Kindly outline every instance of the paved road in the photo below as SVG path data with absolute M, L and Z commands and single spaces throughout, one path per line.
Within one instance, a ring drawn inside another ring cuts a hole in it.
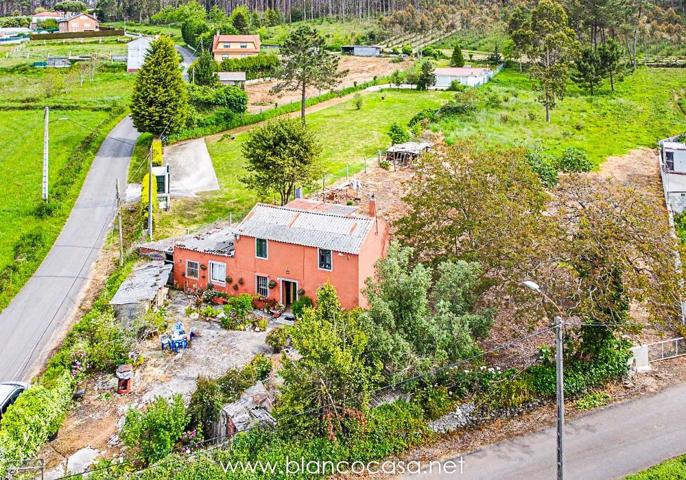
M 102 144 L 94 160 L 75 205 L 60 235 L 39 268 L 6 309 L 0 313 L 0 380 L 29 380 L 41 366 L 59 338 L 86 288 L 89 275 L 114 217 L 115 209 L 115 179 L 119 179 L 121 189 L 125 190 L 128 165 L 138 134 L 128 116 L 116 126 Z
M 617 479 L 686 452 L 686 383 L 668 389 L 656 395 L 642 398 L 598 411 L 570 422 L 566 427 L 566 479 L 593 480 Z M 413 475 L 406 477 L 413 479 L 431 479 L 550 480 L 555 478 L 556 449 L 555 430 L 551 428 L 537 433 L 509 440 L 464 456 L 463 473 L 438 474 L 435 467 L 432 474 Z
M 189 49 L 180 45 L 176 45 L 177 51 L 182 55 L 183 59 L 182 64 L 184 68 L 183 75 L 184 79 L 188 81 L 188 70 L 190 66 L 197 58 L 195 54 Z

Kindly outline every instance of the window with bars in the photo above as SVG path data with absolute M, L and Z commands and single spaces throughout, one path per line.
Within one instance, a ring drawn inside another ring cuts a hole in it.
M 259 276 L 259 274 L 256 278 L 256 293 L 263 297 L 267 297 L 269 293 L 269 281 L 268 277 L 264 276 Z

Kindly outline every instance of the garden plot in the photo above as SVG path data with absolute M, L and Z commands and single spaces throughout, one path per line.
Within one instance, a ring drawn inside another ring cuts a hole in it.
M 99 451 L 102 457 L 111 458 L 117 455 L 120 447 L 117 432 L 123 424 L 125 413 L 131 408 L 141 409 L 157 396 L 169 397 L 179 392 L 187 402 L 195 388 L 196 379 L 200 376 L 219 377 L 229 369 L 245 366 L 257 353 L 271 353 L 272 349 L 265 344 L 266 332 L 234 331 L 223 329 L 218 322 L 189 318 L 186 314 L 186 307 L 193 304 L 193 299 L 182 292 L 172 291 L 167 312 L 167 319 L 171 327 L 175 321 L 181 321 L 200 336 L 193 339 L 191 348 L 176 354 L 161 350 L 158 336 L 140 343 L 138 353 L 143 357 L 143 364 L 135 369 L 131 394 L 119 395 L 115 393 L 117 381 L 113 371 L 111 375 L 98 375 L 86 384 L 84 397 L 77 402 L 62 426 L 56 439 L 46 445 L 42 453 L 46 460 L 46 468 L 64 473 L 65 466 L 70 456 L 87 447 Z M 269 325 L 268 331 L 277 325 Z
M 348 71 L 337 88 L 345 88 L 371 81 L 375 78 L 380 78 L 390 75 L 393 71 L 406 69 L 409 63 L 392 63 L 390 58 L 378 57 L 364 57 L 342 56 L 339 65 L 339 71 Z M 249 101 L 248 112 L 257 113 L 273 107 L 274 103 L 281 105 L 301 101 L 300 92 L 284 92 L 282 96 L 271 95 L 270 90 L 276 84 L 275 80 L 245 86 Z M 317 96 L 327 92 L 328 90 L 309 89 L 307 93 L 308 98 Z

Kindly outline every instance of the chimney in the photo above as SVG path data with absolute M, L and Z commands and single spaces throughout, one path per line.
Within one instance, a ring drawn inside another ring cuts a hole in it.
M 369 201 L 368 208 L 368 213 L 370 217 L 376 217 L 377 213 L 377 211 L 376 202 L 375 197 L 373 193 Z
M 300 187 L 295 189 L 295 199 L 301 199 L 302 197 L 302 188 Z

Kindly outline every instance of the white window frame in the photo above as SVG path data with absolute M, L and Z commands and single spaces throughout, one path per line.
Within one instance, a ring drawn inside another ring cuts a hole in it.
M 185 270 L 184 274 L 186 278 L 197 279 L 199 279 L 200 269 L 200 264 L 198 261 L 190 260 L 186 260 Z M 189 264 L 193 262 L 196 266 L 196 272 L 197 272 L 196 276 L 190 276 L 189 273 Z
M 329 249 L 325 249 L 319 248 L 317 250 L 317 259 L 318 269 L 322 271 L 333 271 L 333 260 L 334 256 L 333 254 L 333 250 Z M 329 269 L 321 267 L 320 258 L 321 252 L 322 250 L 331 252 L 330 253 L 330 267 Z
M 266 275 L 255 274 L 255 278 L 256 294 L 266 298 L 269 296 L 269 277 Z M 266 294 L 263 295 L 260 291 L 260 279 L 262 278 L 266 280 L 265 289 Z
M 256 236 L 255 241 L 255 257 L 259 259 L 268 259 L 269 255 L 269 243 L 267 239 L 261 238 L 257 238 Z M 258 249 L 257 245 L 259 240 L 263 240 L 265 243 L 265 256 L 263 257 L 259 256 L 258 253 Z
M 213 284 L 226 285 L 226 276 L 227 272 L 226 263 L 221 262 L 209 261 L 209 272 L 210 270 L 209 281 Z M 224 273 L 223 277 L 219 280 L 213 279 L 213 266 L 222 266 L 224 269 Z

